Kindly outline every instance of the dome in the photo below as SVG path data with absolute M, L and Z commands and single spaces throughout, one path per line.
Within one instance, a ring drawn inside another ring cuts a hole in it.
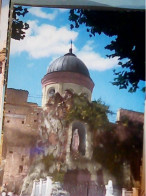
M 47 73 L 58 72 L 72 72 L 79 73 L 90 78 L 89 72 L 86 66 L 80 59 L 76 57 L 76 55 L 72 53 L 72 48 L 71 50 L 70 48 L 69 53 L 65 54 L 65 55 L 58 58 L 54 61 L 51 64 L 48 69 Z

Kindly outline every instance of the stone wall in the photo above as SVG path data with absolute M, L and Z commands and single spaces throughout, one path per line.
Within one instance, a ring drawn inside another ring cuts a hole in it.
M 23 179 L 24 179 L 28 172 L 31 161 L 30 160 L 30 149 L 29 147 L 15 146 L 7 146 L 7 151 L 5 161 L 4 174 L 3 179 L 3 183 L 7 183 L 8 184 L 8 188 L 10 191 L 19 192 L 19 190 L 23 183 Z
M 11 89 L 7 89 L 6 92 L 6 103 L 14 104 L 18 105 L 22 104 L 20 105 L 23 105 L 27 103 L 28 94 L 28 91 L 23 90 Z
M 14 191 L 19 192 L 23 183 L 23 179 L 27 176 L 28 172 L 32 159 L 31 149 L 33 149 L 35 145 L 36 140 L 39 134 L 38 126 L 41 112 L 41 108 L 36 104 L 27 102 L 28 95 L 27 91 L 12 89 L 7 89 L 6 98 L 5 108 L 4 113 L 4 124 L 3 129 L 4 135 L 4 139 L 2 152 L 4 165 L 4 172 L 3 179 L 1 183 L 7 183 L 9 191 Z
M 139 112 L 129 110 L 123 109 L 119 109 L 117 113 L 117 121 L 123 120 L 121 119 L 124 117 L 126 117 L 130 120 L 134 122 L 137 122 L 144 123 L 144 114 Z

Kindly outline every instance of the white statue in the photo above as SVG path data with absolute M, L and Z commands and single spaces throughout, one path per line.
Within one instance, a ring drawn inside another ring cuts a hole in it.
M 113 193 L 113 189 L 112 180 L 109 180 L 107 185 L 105 185 L 106 191 L 106 195 L 104 196 L 114 196 Z
M 75 129 L 73 134 L 72 145 L 72 150 L 77 152 L 79 147 L 79 138 L 78 129 Z
M 6 192 L 2 192 L 2 196 L 6 196 Z

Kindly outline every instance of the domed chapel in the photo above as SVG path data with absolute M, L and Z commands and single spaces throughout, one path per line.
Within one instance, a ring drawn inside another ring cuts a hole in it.
M 84 93 L 86 97 L 87 95 L 89 102 L 91 99 L 92 92 L 94 85 L 94 84 L 91 78 L 88 70 L 86 66 L 80 59 L 76 57 L 76 55 L 72 53 L 72 49 L 70 49 L 68 53 L 58 58 L 54 61 L 51 64 L 48 69 L 47 74 L 43 77 L 42 82 L 43 93 L 42 104 L 42 108 L 46 103 L 49 97 L 50 96 L 54 93 L 58 92 L 62 95 L 67 89 L 70 90 L 75 93 L 79 94 Z

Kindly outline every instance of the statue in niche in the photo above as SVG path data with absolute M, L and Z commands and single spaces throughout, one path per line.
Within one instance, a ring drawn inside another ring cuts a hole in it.
M 78 129 L 75 129 L 73 133 L 72 144 L 72 149 L 74 152 L 78 152 L 79 150 L 79 145 L 80 141 L 79 140 L 79 136 Z
M 112 182 L 113 181 L 109 180 L 107 185 L 105 185 L 106 191 L 106 195 L 104 196 L 114 196 L 113 193 L 113 187 Z

